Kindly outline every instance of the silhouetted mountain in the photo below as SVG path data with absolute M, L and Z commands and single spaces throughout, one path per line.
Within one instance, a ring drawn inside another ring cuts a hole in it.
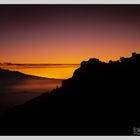
M 21 73 L 16 71 L 12 71 L 3 69 L 0 69 L 0 113 L 9 109 L 17 105 L 21 104 L 38 96 L 44 92 L 50 91 L 57 86 L 58 86 L 61 84 L 61 80 L 59 79 L 46 78 L 29 75 Z
M 31 78 L 43 78 L 41 77 L 34 76 L 32 75 L 24 74 L 20 72 L 16 71 L 14 71 L 3 69 L 0 68 L 0 81 L 3 82 L 3 80 L 7 80 L 5 81 L 10 80 L 23 80 Z
M 43 77 L 39 77 L 25 74 L 22 73 L 17 71 L 13 71 L 5 69 L 0 68 L 0 86 L 3 87 L 4 86 L 5 87 L 10 85 L 14 85 L 24 80 L 31 79 L 39 79 Z
M 74 72 L 72 77 L 62 82 L 62 87 L 54 89 L 50 94 L 46 93 L 34 99 L 29 101 L 22 105 L 16 107 L 9 111 L 4 114 L 1 134 L 25 134 L 36 135 L 40 134 L 44 135 L 76 135 L 133 135 L 133 127 L 140 127 L 140 122 L 138 110 L 139 110 L 139 91 L 140 69 L 140 54 L 132 53 L 132 57 L 128 58 L 121 57 L 119 61 L 109 61 L 109 63 L 102 62 L 95 58 L 89 59 L 89 61 L 83 61 L 80 67 Z

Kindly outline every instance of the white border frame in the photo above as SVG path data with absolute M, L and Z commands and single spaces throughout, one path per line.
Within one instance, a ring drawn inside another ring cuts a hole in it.
M 140 4 L 140 0 L 0 0 L 0 4 Z
M 0 4 L 140 4 L 140 0 L 0 0 Z M 129 139 L 133 139 L 131 140 L 139 139 L 139 136 L 132 137 L 126 136 L 120 137 L 122 136 L 117 137 L 107 136 L 108 137 L 97 136 L 91 137 L 93 136 L 74 136 L 68 137 L 70 136 L 64 137 L 66 136 L 59 136 L 61 137 L 57 136 L 56 137 L 52 136 L 48 136 L 47 138 L 43 136 L 37 136 L 39 137 L 33 136 L 24 136 L 26 137 L 18 136 L 0 136 L 0 139 L 3 140 L 8 140 L 10 139 L 17 140 L 21 139 L 20 140 L 24 139 L 23 140 L 27 139 L 32 140 L 30 139 L 44 140 L 48 139 L 50 140 L 54 139 L 52 140 L 58 139 L 62 140 L 67 139 L 72 140 L 77 139 L 75 140 L 79 139 L 88 140 L 98 139 L 100 140 L 105 139 L 110 140 L 115 139 L 115 140 L 119 139 L 117 140 L 124 139 L 122 140 Z

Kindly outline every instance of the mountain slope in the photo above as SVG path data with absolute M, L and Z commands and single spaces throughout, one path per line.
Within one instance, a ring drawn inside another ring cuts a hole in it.
M 20 80 L 32 78 L 43 78 L 41 77 L 34 76 L 32 75 L 24 74 L 20 72 L 16 71 L 12 71 L 4 69 L 1 69 L 0 67 L 0 80 L 8 80 L 6 79 L 11 80 L 16 80 L 14 79 L 19 80 Z
M 16 107 L 9 111 L 4 114 L 5 121 L 2 133 L 9 134 L 24 134 L 37 135 L 41 134 L 50 135 L 65 135 L 63 134 L 72 135 L 133 135 L 133 127 L 139 127 L 140 123 L 138 111 L 139 94 L 140 64 L 140 54 L 133 53 L 131 58 L 125 58 L 121 57 L 120 60 L 114 62 L 109 60 L 109 63 L 102 62 L 95 58 L 93 58 L 88 61 L 83 61 L 80 67 L 74 73 L 72 77 L 62 82 L 62 87 L 54 89 L 50 94 L 44 94 L 22 105 Z M 23 119 L 26 123 L 21 123 Z M 9 126 L 14 126 L 11 130 Z M 10 131 L 6 129 L 8 127 Z
M 30 75 L 24 74 L 16 71 L 12 71 L 3 69 L 0 69 L 0 113 L 5 111 L 15 106 L 16 105 L 22 104 L 29 100 L 30 100 L 40 95 L 41 93 L 50 91 L 57 86 L 60 86 L 61 84 L 61 80 L 57 79 L 44 78 Z

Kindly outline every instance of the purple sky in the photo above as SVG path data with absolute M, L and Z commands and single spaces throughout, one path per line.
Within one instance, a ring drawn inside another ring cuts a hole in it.
M 140 52 L 140 5 L 0 5 L 0 62 L 27 63 L 79 63 L 92 57 L 97 57 L 104 61 L 107 61 L 111 59 L 118 59 L 122 56 L 130 56 L 132 52 Z

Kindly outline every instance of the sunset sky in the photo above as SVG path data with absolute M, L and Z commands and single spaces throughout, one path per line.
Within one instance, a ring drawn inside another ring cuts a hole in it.
M 140 5 L 134 6 L 124 6 L 116 5 L 112 6 L 98 5 L 42 5 L 20 5 L 15 6 L 9 5 L 6 6 L 0 5 L 0 62 L 25 63 L 33 63 L 74 64 L 79 64 L 82 60 L 87 60 L 92 57 L 96 57 L 104 61 L 119 59 L 119 57 L 124 56 L 130 56 L 132 52 L 140 52 Z

